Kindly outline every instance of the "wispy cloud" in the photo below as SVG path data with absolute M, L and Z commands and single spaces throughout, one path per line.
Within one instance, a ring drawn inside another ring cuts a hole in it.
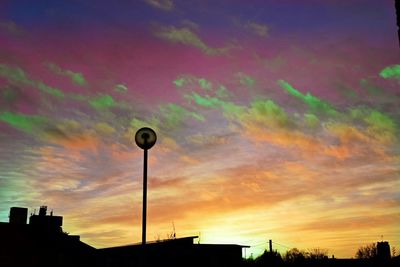
M 197 30 L 201 27 L 198 24 L 190 20 L 186 19 L 185 19 L 181 21 L 181 24 L 186 27 L 188 27 L 194 30 Z
M 72 72 L 74 71 L 68 70 L 64 70 L 62 69 L 58 66 L 56 64 L 50 63 L 49 65 L 48 63 L 48 68 L 55 73 L 61 75 L 69 77 L 73 83 L 79 86 L 84 86 L 88 83 L 87 82 L 82 73 Z
M 153 7 L 167 11 L 170 11 L 174 9 L 174 2 L 171 0 L 144 0 L 145 2 Z
M 16 35 L 20 35 L 24 32 L 23 29 L 14 22 L 12 21 L 0 21 L 0 29 L 2 29 L 8 32 Z
M 24 70 L 18 67 L 14 67 L 6 64 L 0 64 L 0 75 L 6 79 L 12 84 L 19 84 L 25 86 L 30 86 L 34 87 L 38 89 L 42 92 L 59 98 L 64 98 L 65 94 L 62 90 L 49 86 L 41 81 L 32 79 L 26 74 Z
M 254 22 L 248 22 L 243 26 L 247 29 L 252 32 L 252 33 L 261 37 L 267 37 L 269 34 L 269 28 L 266 24 L 262 24 Z
M 221 48 L 215 48 L 211 47 L 204 42 L 199 36 L 188 27 L 178 28 L 174 26 L 167 27 L 162 27 L 154 33 L 156 36 L 162 39 L 169 41 L 173 43 L 177 43 L 194 47 L 199 49 L 206 54 L 211 55 L 219 55 L 227 53 L 232 47 L 232 46 L 225 47 Z

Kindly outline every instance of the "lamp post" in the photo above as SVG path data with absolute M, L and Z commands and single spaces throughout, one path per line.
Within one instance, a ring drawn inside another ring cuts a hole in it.
M 135 137 L 135 142 L 140 148 L 144 150 L 144 154 L 143 177 L 143 196 L 142 231 L 142 245 L 146 245 L 146 229 L 147 207 L 147 180 L 148 150 L 153 147 L 156 142 L 157 138 L 155 131 L 147 127 L 143 127 L 136 132 Z

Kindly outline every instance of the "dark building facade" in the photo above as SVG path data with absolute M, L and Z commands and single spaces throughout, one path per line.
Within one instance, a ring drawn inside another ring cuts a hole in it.
M 12 207 L 10 208 L 9 223 L 12 224 L 22 225 L 26 224 L 27 220 L 28 209 L 26 208 L 16 207 Z
M 57 232 L 61 232 L 62 230 L 63 218 L 62 216 L 53 216 L 53 212 L 52 211 L 48 217 L 47 214 L 47 206 L 41 206 L 39 210 L 39 214 L 37 216 L 36 214 L 32 214 L 29 219 L 29 225 L 38 229 L 41 228 L 45 231 Z
M 197 236 L 178 238 L 154 242 L 149 242 L 144 246 L 140 244 L 96 249 L 80 241 L 80 237 L 67 234 L 62 231 L 63 216 L 54 216 L 52 211 L 47 215 L 47 206 L 41 206 L 38 214 L 31 214 L 28 224 L 28 212 L 27 208 L 12 207 L 10 210 L 9 223 L 0 223 L 0 235 L 2 244 L 0 248 L 0 267 L 18 266 L 41 267 L 53 266 L 62 267 L 109 267 L 140 266 L 206 266 L 211 267 L 215 266 L 222 267 L 227 266 L 231 267 L 240 266 L 243 260 L 241 251 L 247 246 L 218 244 L 196 244 L 194 240 Z
M 27 224 L 27 209 L 14 207 L 10 209 L 9 223 L 0 222 L 0 234 L 1 238 L 0 255 L 0 266 L 4 267 L 27 266 L 31 267 L 42 266 L 58 266 L 62 267 L 71 266 L 96 266 L 96 249 L 80 241 L 79 236 L 72 236 L 67 234 L 62 231 L 62 216 L 57 216 L 47 215 L 47 207 L 42 206 L 38 215 L 32 214 L 29 219 L 29 224 Z
M 194 243 L 194 239 L 199 238 L 196 236 L 165 240 L 156 242 L 151 242 L 145 245 L 137 244 L 124 246 L 99 249 L 102 264 L 101 267 L 121 266 L 119 267 L 132 266 L 191 266 L 195 267 L 199 266 L 222 267 L 229 267 L 241 266 L 243 261 L 242 254 L 242 249 L 249 246 L 244 246 L 228 244 L 198 244 Z
M 381 242 L 377 242 L 377 257 L 379 261 L 384 262 L 389 261 L 391 257 L 391 253 L 389 244 L 387 241 L 383 241 Z

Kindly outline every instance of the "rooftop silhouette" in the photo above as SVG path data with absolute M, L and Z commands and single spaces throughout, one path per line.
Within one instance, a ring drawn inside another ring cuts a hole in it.
M 0 252 L 0 258 L 1 266 L 62 266 L 108 267 L 115 266 L 121 267 L 128 266 L 222 266 L 304 266 L 314 267 L 318 266 L 335 267 L 380 267 L 397 266 L 400 262 L 399 256 L 391 258 L 389 242 L 384 241 L 378 242 L 372 248 L 372 254 L 360 254 L 361 259 L 343 259 L 329 258 L 323 250 L 305 252 L 295 249 L 291 249 L 282 257 L 277 251 L 272 249 L 272 239 L 269 243 L 269 251 L 265 251 L 262 255 L 255 259 L 242 259 L 242 249 L 250 247 L 233 244 L 200 244 L 193 241 L 199 236 L 193 236 L 178 238 L 173 236 L 169 239 L 148 242 L 144 245 L 140 243 L 97 249 L 81 241 L 79 236 L 66 233 L 62 229 L 63 217 L 53 215 L 53 210 L 47 215 L 47 206 L 41 206 L 38 214 L 32 213 L 29 217 L 29 223 L 27 223 L 28 208 L 12 207 L 10 211 L 9 222 L 0 222 L 0 234 L 2 238 L 2 246 Z
M 32 213 L 27 224 L 28 208 L 12 207 L 10 210 L 9 223 L 0 222 L 0 233 L 4 247 L 0 252 L 1 266 L 97 266 L 101 267 L 116 266 L 157 266 L 161 264 L 179 266 L 240 266 L 243 260 L 242 255 L 242 249 L 249 246 L 244 246 L 232 244 L 199 244 L 194 242 L 197 236 L 160 240 L 146 243 L 146 245 L 138 244 L 97 249 L 81 241 L 79 236 L 66 234 L 62 229 L 63 217 L 53 215 L 53 211 L 47 214 L 47 206 L 41 206 L 38 214 Z
M 0 232 L 2 243 L 2 247 L 0 253 L 1 266 L 96 266 L 91 264 L 96 261 L 96 249 L 93 247 L 81 241 L 79 236 L 66 234 L 62 229 L 63 216 L 54 216 L 52 211 L 48 216 L 46 206 L 41 206 L 38 214 L 32 213 L 29 218 L 29 225 L 27 221 L 28 208 L 12 207 L 10 210 L 9 223 L 0 222 Z

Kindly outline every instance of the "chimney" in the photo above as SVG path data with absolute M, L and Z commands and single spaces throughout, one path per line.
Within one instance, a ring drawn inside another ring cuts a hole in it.
M 390 251 L 390 247 L 388 242 L 387 241 L 383 241 L 381 242 L 377 242 L 377 256 L 379 260 L 384 261 L 390 260 L 391 256 Z
M 47 212 L 47 206 L 40 206 L 39 212 L 39 216 L 46 216 Z
M 27 224 L 27 216 L 28 210 L 27 208 L 17 207 L 12 207 L 10 208 L 9 223 L 12 224 L 16 224 L 20 225 Z

